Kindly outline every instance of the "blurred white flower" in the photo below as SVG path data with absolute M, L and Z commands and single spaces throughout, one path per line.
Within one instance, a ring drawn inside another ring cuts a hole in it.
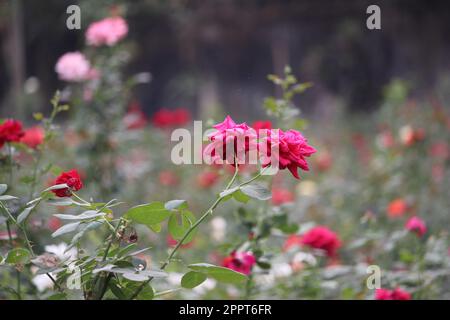
M 301 263 L 306 263 L 313 266 L 316 265 L 317 261 L 315 257 L 311 254 L 303 252 L 299 252 L 295 254 L 293 258 L 293 262 L 294 264 Z
M 39 292 L 42 292 L 46 290 L 46 289 L 50 289 L 53 287 L 53 283 L 49 277 L 45 274 L 41 274 L 32 278 L 32 283 L 35 285 Z
M 218 242 L 220 242 L 224 240 L 226 233 L 227 224 L 226 220 L 222 217 L 216 216 L 218 217 L 213 218 L 210 223 L 211 229 L 211 235 L 214 240 Z
M 55 255 L 62 261 L 66 261 L 70 262 L 76 259 L 77 255 L 77 250 L 74 248 L 69 249 L 66 253 L 68 246 L 66 243 L 61 243 L 57 245 L 49 245 L 45 246 L 45 251 L 49 253 L 51 253 Z

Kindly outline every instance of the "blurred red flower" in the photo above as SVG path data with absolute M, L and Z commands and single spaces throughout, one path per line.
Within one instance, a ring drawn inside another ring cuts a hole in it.
M 219 180 L 220 176 L 217 172 L 213 171 L 202 171 L 204 172 L 199 173 L 196 180 L 199 187 L 204 189 L 208 188 L 212 186 Z
M 44 142 L 45 134 L 45 132 L 43 128 L 39 126 L 35 126 L 24 131 L 24 135 L 23 136 L 20 140 L 20 142 L 26 145 L 31 148 L 35 148 Z
M 275 205 L 280 205 L 286 203 L 293 202 L 294 200 L 294 195 L 290 190 L 286 189 L 278 188 L 274 188 L 272 191 L 272 203 Z
M 295 246 L 301 246 L 302 242 L 302 236 L 293 234 L 289 236 L 284 243 L 283 247 L 283 251 L 286 251 Z
M 251 273 L 252 268 L 256 263 L 256 259 L 253 254 L 254 253 L 248 252 L 239 252 L 233 251 L 230 255 L 223 260 L 222 266 L 247 275 Z
M 128 130 L 134 130 L 143 128 L 148 125 L 148 120 L 146 115 L 143 111 L 139 103 L 137 102 L 132 102 L 123 120 L 124 124 Z
M 22 137 L 23 137 L 24 133 L 21 122 L 13 119 L 7 119 L 1 124 L 0 125 L 0 148 L 7 142 L 19 142 Z
M 408 209 L 408 207 L 406 201 L 401 198 L 397 198 L 389 203 L 387 210 L 388 216 L 392 218 L 399 217 L 403 216 Z
M 178 126 L 182 126 L 188 123 L 191 119 L 190 113 L 187 109 L 181 108 L 173 110 L 168 109 L 164 108 L 156 112 L 153 116 L 152 121 L 155 126 L 161 128 L 169 128 Z
M 72 191 L 76 191 L 80 190 L 83 186 L 80 176 L 77 170 L 73 169 L 72 170 L 65 172 L 64 172 L 59 176 L 55 179 L 54 185 L 65 184 L 70 188 L 68 188 L 52 190 L 53 193 L 58 197 L 69 197 L 72 195 Z
M 311 229 L 304 234 L 301 240 L 301 244 L 317 249 L 324 250 L 328 257 L 335 257 L 337 250 L 341 247 L 341 242 L 337 234 L 332 231 L 324 226 L 318 226 Z
M 48 221 L 47 224 L 48 228 L 53 232 L 60 228 L 62 225 L 61 220 L 59 218 L 55 217 L 51 217 Z
M 173 186 L 177 185 L 179 181 L 177 176 L 171 171 L 167 170 L 166 170 L 159 172 L 159 181 L 162 185 L 167 186 Z

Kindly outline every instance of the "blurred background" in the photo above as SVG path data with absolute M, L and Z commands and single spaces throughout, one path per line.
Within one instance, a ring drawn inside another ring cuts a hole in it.
M 49 108 L 48 103 L 56 88 L 60 88 L 54 66 L 58 58 L 65 52 L 78 50 L 84 43 L 84 32 L 91 21 L 107 16 L 113 11 L 118 12 L 126 17 L 130 27 L 128 39 L 132 57 L 125 72 L 131 74 L 142 71 L 150 72 L 153 80 L 150 84 L 138 87 L 134 93 L 148 115 L 162 107 L 182 107 L 190 109 L 196 118 L 202 118 L 215 108 L 223 108 L 230 113 L 239 111 L 244 118 L 253 118 L 262 112 L 260 107 L 265 96 L 275 90 L 265 76 L 270 73 L 281 74 L 285 65 L 290 65 L 301 80 L 314 82 L 314 87 L 296 102 L 305 113 L 322 118 L 327 114 L 331 117 L 338 104 L 350 112 L 365 112 L 375 110 L 383 96 L 383 88 L 394 78 L 405 79 L 410 85 L 412 96 L 421 97 L 429 95 L 432 88 L 446 83 L 445 77 L 450 67 L 448 35 L 450 31 L 450 3 L 445 1 L 395 0 L 391 1 L 339 0 L 295 1 L 251 0 L 192 1 L 174 0 L 97 1 L 49 0 L 42 1 L 22 0 L 0 1 L 0 116 L 29 115 L 33 111 Z M 366 9 L 371 3 L 381 6 L 382 30 L 368 30 L 366 26 Z M 69 30 L 64 26 L 67 18 L 66 8 L 72 4 L 78 4 L 81 9 L 81 30 Z

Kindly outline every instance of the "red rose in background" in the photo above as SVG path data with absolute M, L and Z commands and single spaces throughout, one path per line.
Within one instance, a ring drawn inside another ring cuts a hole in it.
M 45 130 L 41 127 L 37 126 L 28 129 L 24 131 L 24 134 L 20 140 L 20 142 L 24 144 L 33 149 L 34 149 L 38 146 L 44 142 L 45 134 Z
M 152 122 L 156 127 L 163 128 L 169 128 L 178 126 L 182 126 L 188 123 L 191 119 L 190 113 L 187 109 L 181 108 L 173 110 L 168 109 L 164 108 L 156 112 L 153 116 Z
M 208 188 L 212 186 L 219 180 L 220 176 L 217 172 L 213 171 L 202 171 L 197 177 L 197 185 L 201 188 Z
M 124 124 L 128 130 L 134 130 L 143 128 L 148 125 L 148 120 L 146 115 L 142 110 L 141 106 L 137 102 L 133 102 L 130 106 L 123 120 Z
M 388 216 L 392 218 L 399 217 L 403 216 L 408 209 L 408 207 L 406 201 L 401 198 L 399 198 L 390 202 L 387 209 Z
M 259 131 L 262 130 L 267 130 L 262 132 L 265 132 L 267 136 L 268 133 L 268 130 L 270 130 L 272 129 L 272 125 L 271 121 L 267 120 L 266 121 L 262 120 L 257 120 L 259 121 L 255 121 L 252 125 L 252 129 L 253 127 L 255 129 L 258 136 L 259 136 Z
M 83 186 L 79 173 L 74 169 L 71 170 L 63 173 L 59 176 L 56 179 L 54 185 L 65 184 L 67 184 L 69 188 L 68 188 L 53 190 L 51 191 L 58 197 L 69 197 L 72 195 L 72 191 L 76 191 L 80 190 Z
M 335 233 L 326 227 L 322 226 L 318 226 L 311 229 L 304 234 L 301 241 L 302 244 L 316 249 L 324 250 L 328 257 L 335 257 L 337 251 L 341 245 L 341 241 Z
M 405 225 L 405 228 L 410 231 L 413 232 L 414 232 L 420 237 L 421 237 L 425 234 L 427 230 L 425 222 L 421 219 L 418 217 L 414 216 L 410 218 Z
M 172 171 L 166 170 L 165 171 L 161 171 L 159 175 L 159 181 L 162 185 L 167 186 L 174 186 L 178 184 L 178 178 Z
M 377 289 L 375 293 L 375 299 L 378 300 L 411 300 L 411 296 L 410 293 L 399 288 L 397 288 L 393 290 L 383 289 Z
M 191 121 L 191 116 L 189 110 L 182 108 L 177 108 L 179 109 L 175 109 L 172 113 L 172 124 L 175 126 L 182 126 L 186 124 L 190 121 Z
M 171 247 L 175 247 L 178 243 L 178 241 L 173 238 L 169 233 L 167 236 L 167 245 Z M 192 240 L 191 242 L 181 245 L 181 248 L 188 248 L 192 247 L 194 242 Z
M 59 218 L 55 217 L 51 217 L 48 221 L 47 224 L 48 228 L 53 232 L 60 228 L 62 225 L 61 220 Z
M 0 147 L 1 147 L 7 142 L 19 142 L 22 137 L 23 137 L 24 133 L 22 127 L 22 123 L 19 121 L 11 119 L 8 119 L 1 124 L 0 125 Z
M 244 274 L 248 276 L 251 272 L 252 267 L 256 264 L 256 259 L 251 252 L 238 252 L 234 251 L 227 257 L 222 261 L 222 266 Z
M 286 203 L 293 202 L 294 200 L 294 194 L 289 190 L 288 189 L 274 188 L 272 191 L 272 203 L 275 205 L 280 205 Z
M 295 246 L 301 246 L 302 242 L 302 236 L 298 235 L 290 235 L 286 240 L 283 246 L 283 251 L 286 251 Z

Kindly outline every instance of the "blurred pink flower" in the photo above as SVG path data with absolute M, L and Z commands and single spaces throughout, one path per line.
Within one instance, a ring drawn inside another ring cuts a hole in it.
M 253 254 L 254 253 L 248 252 L 239 252 L 233 251 L 230 255 L 223 260 L 222 266 L 247 275 L 251 273 L 252 268 L 256 263 L 256 259 Z
M 58 74 L 59 79 L 66 81 L 73 82 L 80 82 L 89 79 L 91 71 L 91 67 L 89 62 L 82 53 L 78 52 L 69 52 L 60 57 L 55 67 L 55 70 Z
M 411 296 L 409 292 L 406 291 L 399 288 L 397 288 L 393 290 L 383 289 L 377 289 L 375 292 L 375 299 L 378 300 L 411 300 Z
M 196 180 L 199 187 L 204 189 L 208 188 L 212 186 L 218 181 L 220 177 L 218 173 L 214 171 L 204 171 L 200 173 L 199 173 Z
M 100 46 L 104 45 L 113 46 L 119 41 L 127 35 L 128 31 L 128 26 L 126 21 L 122 17 L 116 16 L 118 17 L 109 17 L 99 21 L 90 24 L 86 32 L 86 41 L 88 45 L 96 46 Z
M 275 205 L 280 205 L 286 203 L 293 202 L 294 200 L 294 195 L 291 191 L 287 189 L 277 188 L 273 188 L 272 191 L 272 203 Z
M 413 232 L 414 232 L 420 237 L 421 237 L 425 234 L 427 230 L 425 222 L 423 220 L 416 216 L 414 216 L 410 218 L 405 225 L 405 228 L 410 231 Z

